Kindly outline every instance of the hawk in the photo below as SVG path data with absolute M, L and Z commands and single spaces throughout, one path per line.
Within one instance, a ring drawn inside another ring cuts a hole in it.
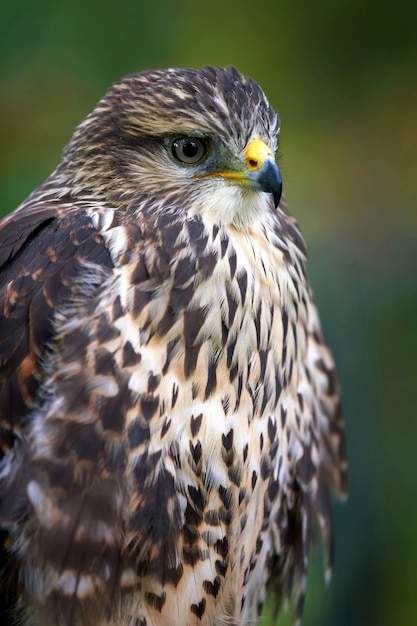
M 297 617 L 301 617 L 311 533 L 317 522 L 324 540 L 328 573 L 332 563 L 331 489 L 343 495 L 346 483 L 344 431 L 333 359 L 325 343 L 305 271 L 305 244 L 281 194 L 281 175 L 275 160 L 280 121 L 260 87 L 233 67 L 155 70 L 130 75 L 114 85 L 76 130 L 55 172 L 14 212 L 4 219 L 0 228 L 0 504 L 4 602 L 8 604 L 7 622 L 35 626 L 212 626 L 256 624 L 269 587 L 279 602 L 295 593 Z

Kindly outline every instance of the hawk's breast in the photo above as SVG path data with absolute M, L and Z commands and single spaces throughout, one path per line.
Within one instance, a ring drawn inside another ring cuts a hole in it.
M 220 602 L 234 618 L 254 618 L 264 597 L 268 570 L 266 562 L 271 545 L 270 522 L 280 503 L 279 474 L 282 470 L 285 442 L 280 442 L 279 405 L 292 393 L 288 368 L 291 356 L 283 359 L 283 339 L 288 316 L 281 304 L 292 286 L 281 251 L 260 235 L 228 234 L 216 227 L 206 230 L 198 221 L 185 224 L 192 245 L 183 246 L 184 229 L 170 238 L 171 250 L 162 249 L 168 235 L 153 238 L 144 249 L 138 249 L 133 262 L 120 264 L 111 290 L 122 305 L 113 326 L 118 330 L 120 344 L 116 356 L 134 400 L 127 414 L 132 490 L 129 537 L 136 542 L 137 558 L 146 561 L 148 574 L 136 599 L 136 611 L 161 611 L 168 623 L 180 596 L 196 616 L 213 615 Z

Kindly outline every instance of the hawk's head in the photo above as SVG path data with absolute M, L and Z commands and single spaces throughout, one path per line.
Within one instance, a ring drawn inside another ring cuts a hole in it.
M 203 213 L 206 220 L 228 224 L 243 225 L 251 221 L 253 217 L 278 205 L 281 197 L 281 177 L 274 158 L 279 130 L 279 119 L 256 82 L 243 76 L 234 67 L 222 68 L 206 67 L 200 70 L 188 69 L 154 70 L 128 76 L 114 86 L 79 127 L 66 150 L 64 161 L 58 171 L 66 178 L 68 186 L 77 198 L 97 199 L 121 208 L 141 207 L 151 199 L 154 210 L 181 210 L 194 214 Z

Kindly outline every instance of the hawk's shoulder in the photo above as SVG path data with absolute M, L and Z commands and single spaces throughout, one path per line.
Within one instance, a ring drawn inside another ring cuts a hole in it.
M 28 201 L 0 222 L 0 461 L 0 469 L 5 462 L 7 475 L 7 452 L 12 451 L 16 438 L 20 440 L 30 412 L 35 404 L 38 389 L 42 383 L 42 368 L 54 337 L 56 312 L 71 299 L 84 271 L 97 269 L 97 275 L 105 268 L 112 268 L 111 256 L 100 235 L 94 227 L 86 210 L 70 203 L 64 204 L 53 202 L 32 202 Z M 9 542 L 8 532 L 0 530 L 0 553 L 2 582 L 9 580 L 7 586 L 2 585 L 0 596 L 0 622 L 3 615 L 1 611 L 11 611 L 15 599 L 17 582 L 10 555 L 1 545 Z
M 109 251 L 93 224 L 86 210 L 75 205 L 41 202 L 26 204 L 0 222 L 0 237 L 2 244 L 0 251 L 0 450 L 5 450 L 11 445 L 14 435 L 23 427 L 25 416 L 33 405 L 41 376 L 41 367 L 54 333 L 54 315 L 61 305 L 70 300 L 85 268 L 112 268 L 112 261 Z

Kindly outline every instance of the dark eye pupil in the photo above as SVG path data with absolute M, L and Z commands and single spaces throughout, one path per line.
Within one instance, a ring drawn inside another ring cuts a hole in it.
M 184 143 L 182 147 L 183 154 L 187 157 L 191 158 L 197 155 L 199 148 L 195 141 L 189 141 L 185 143 Z
M 182 164 L 185 165 L 196 165 L 207 156 L 207 143 L 202 139 L 191 137 L 182 137 L 184 138 L 179 138 L 173 141 L 171 145 L 171 152 L 174 158 Z

